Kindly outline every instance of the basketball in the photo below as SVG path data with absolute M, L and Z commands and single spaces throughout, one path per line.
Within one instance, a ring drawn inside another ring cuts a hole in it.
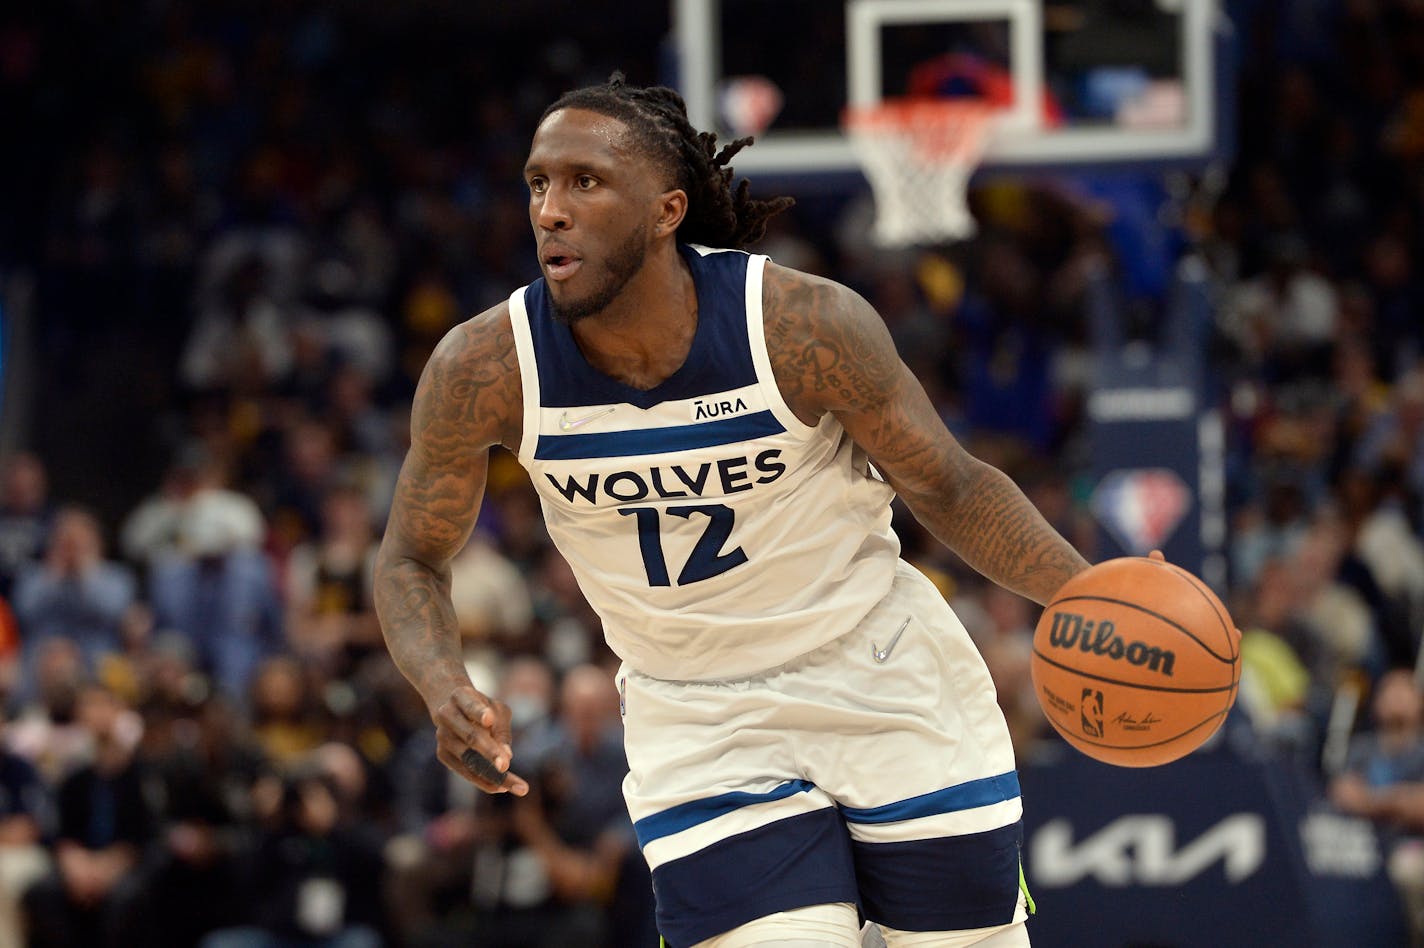
M 1151 767 L 1179 759 L 1202 745 L 1218 728 L 1234 703 L 1240 679 L 1239 633 L 1218 597 L 1190 572 L 1162 561 L 1137 556 L 1103 561 L 1066 582 L 1045 609 L 1035 629 L 1031 669 L 1035 693 L 1048 721 L 1070 744 L 1094 759 L 1122 767 Z

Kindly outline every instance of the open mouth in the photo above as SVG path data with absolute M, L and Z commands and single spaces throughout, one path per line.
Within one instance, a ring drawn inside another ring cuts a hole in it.
M 543 258 L 545 273 L 549 279 L 557 281 L 566 279 L 574 274 L 580 268 L 582 259 L 569 253 L 556 251 L 545 254 Z

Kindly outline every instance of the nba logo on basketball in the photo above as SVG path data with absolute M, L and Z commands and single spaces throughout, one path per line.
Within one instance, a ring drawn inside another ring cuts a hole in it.
M 1179 525 L 1191 507 L 1190 491 L 1177 474 L 1169 468 L 1113 470 L 1099 482 L 1092 495 L 1091 504 L 1094 515 L 1129 553 L 1143 555 L 1162 544 Z
M 1085 688 L 1082 692 L 1082 698 L 1080 704 L 1080 716 L 1082 729 L 1085 734 L 1092 737 L 1103 737 L 1103 711 L 1104 697 L 1102 691 Z

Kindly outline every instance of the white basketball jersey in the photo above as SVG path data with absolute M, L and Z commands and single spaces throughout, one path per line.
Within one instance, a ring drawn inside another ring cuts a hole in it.
M 524 422 L 520 456 L 539 494 L 549 533 L 602 621 L 609 646 L 627 664 L 654 678 L 687 680 L 738 677 L 777 666 L 849 632 L 889 590 L 900 546 L 890 527 L 892 491 L 830 413 L 813 429 L 798 420 L 781 397 L 765 347 L 762 308 L 763 256 L 682 245 L 696 285 L 699 321 L 687 360 L 673 375 L 648 392 L 626 386 L 588 365 L 568 328 L 554 319 L 543 279 L 513 293 L 510 308 L 523 386 Z

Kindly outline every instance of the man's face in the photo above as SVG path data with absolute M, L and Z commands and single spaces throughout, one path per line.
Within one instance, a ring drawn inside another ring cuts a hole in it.
M 563 109 L 548 116 L 535 133 L 524 175 L 530 190 L 530 216 L 538 247 L 539 264 L 546 278 L 556 318 L 568 325 L 606 308 L 642 268 L 650 245 L 649 230 L 660 189 L 656 171 L 649 159 L 629 146 L 627 126 L 618 119 L 582 109 Z

